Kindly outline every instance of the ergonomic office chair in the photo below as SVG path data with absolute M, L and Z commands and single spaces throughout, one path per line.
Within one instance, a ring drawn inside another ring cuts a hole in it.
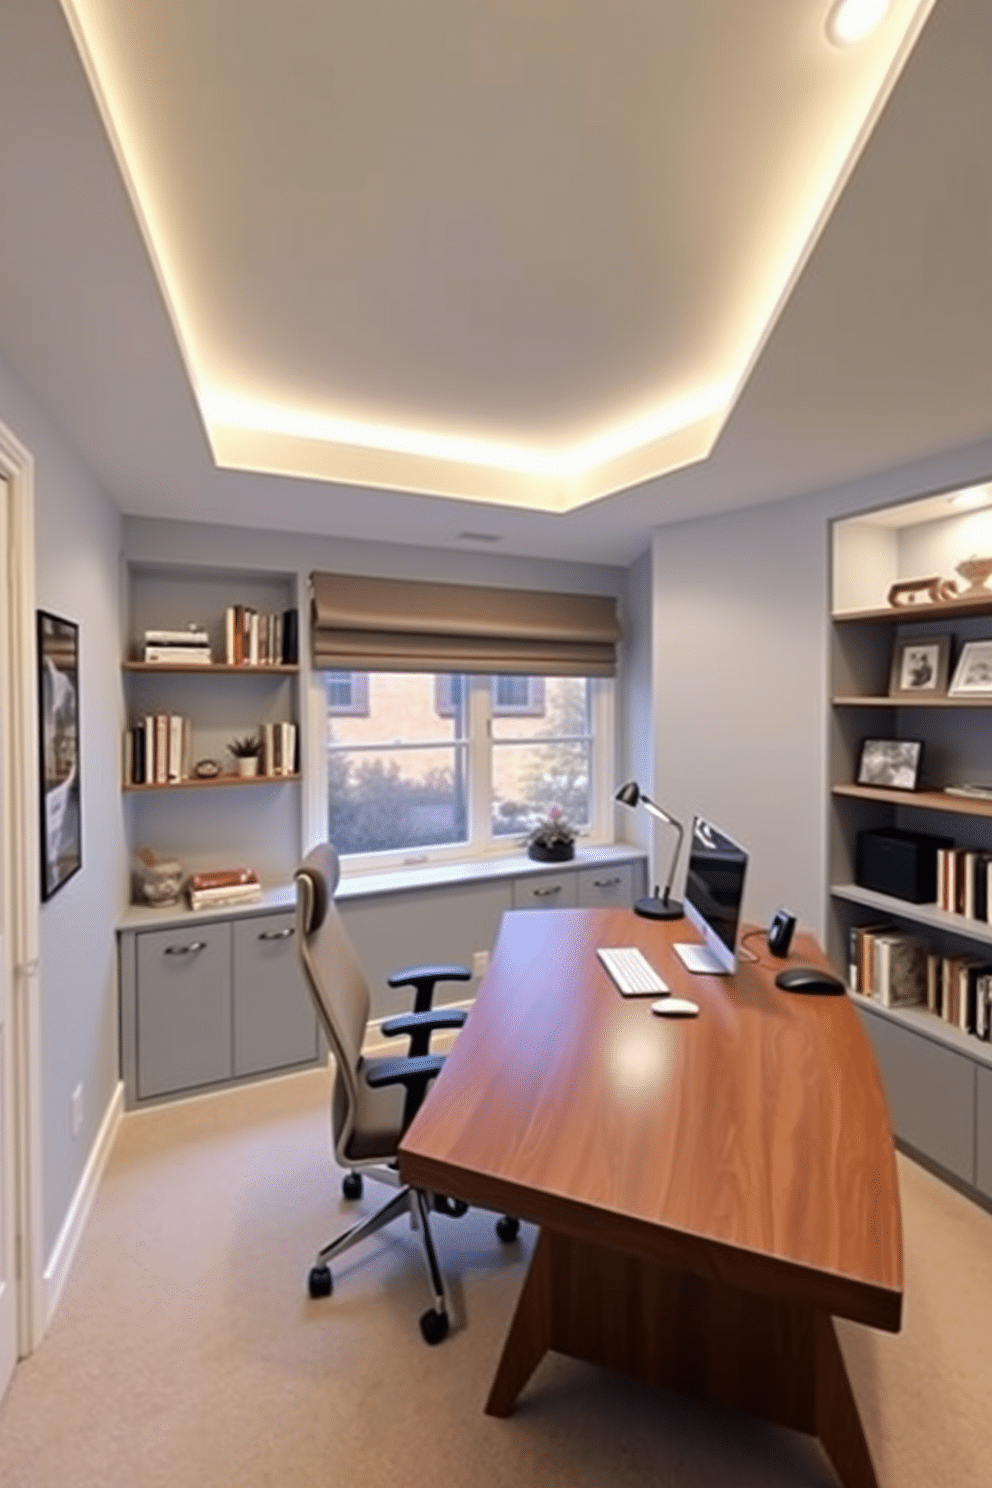
M 330 1296 L 333 1287 L 329 1262 L 403 1213 L 409 1213 L 413 1226 L 419 1225 L 434 1303 L 420 1318 L 421 1334 L 429 1344 L 439 1343 L 448 1333 L 448 1319 L 442 1278 L 429 1225 L 430 1208 L 456 1217 L 466 1212 L 468 1205 L 402 1185 L 396 1161 L 399 1142 L 422 1104 L 429 1085 L 444 1064 L 443 1056 L 428 1052 L 433 1031 L 461 1027 L 467 1014 L 457 1009 L 431 1009 L 434 990 L 439 981 L 469 981 L 470 971 L 457 965 L 413 966 L 388 978 L 390 987 L 412 986 L 416 992 L 413 1012 L 384 1020 L 379 1028 L 385 1037 L 409 1036 L 409 1047 L 405 1057 L 370 1057 L 361 1053 L 371 1008 L 368 988 L 333 899 L 340 874 L 339 856 L 330 843 L 316 846 L 297 869 L 297 946 L 302 969 L 337 1064 L 330 1107 L 334 1157 L 349 1171 L 341 1184 L 346 1199 L 362 1195 L 362 1173 L 399 1190 L 382 1208 L 322 1246 L 308 1276 L 311 1297 Z M 496 1226 L 500 1239 L 509 1243 L 517 1237 L 519 1221 L 505 1215 Z

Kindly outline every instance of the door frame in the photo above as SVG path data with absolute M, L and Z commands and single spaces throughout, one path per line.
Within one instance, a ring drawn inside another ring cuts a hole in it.
M 34 457 L 0 420 L 0 472 L 5 477 L 7 497 L 7 552 L 2 555 L 8 578 L 7 656 L 0 656 L 0 679 L 10 707 L 2 709 L 8 721 L 5 740 L 7 766 L 4 852 L 5 936 L 9 949 L 12 1088 L 15 1241 L 19 1357 L 26 1357 L 40 1343 L 46 1324 L 43 1261 L 39 960 L 39 878 L 37 716 L 34 627 L 35 607 Z

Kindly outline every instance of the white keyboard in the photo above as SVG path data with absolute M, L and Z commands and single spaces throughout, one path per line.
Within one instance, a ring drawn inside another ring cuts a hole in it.
M 625 996 L 656 995 L 669 992 L 670 988 L 636 947 L 597 948 L 597 955 L 618 989 Z

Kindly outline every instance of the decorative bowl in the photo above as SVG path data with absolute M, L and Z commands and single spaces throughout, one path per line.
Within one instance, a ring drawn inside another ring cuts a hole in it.
M 985 581 L 992 573 L 992 556 L 982 557 L 974 555 L 956 564 L 955 571 L 968 581 L 969 588 L 961 593 L 958 598 L 972 597 L 976 595 L 989 593 L 985 586 Z

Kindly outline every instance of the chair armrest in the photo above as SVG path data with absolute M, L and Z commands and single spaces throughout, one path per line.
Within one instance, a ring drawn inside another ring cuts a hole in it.
M 412 1083 L 433 1078 L 439 1073 L 444 1063 L 444 1055 L 426 1055 L 414 1058 L 402 1057 L 371 1060 L 364 1071 L 365 1082 L 373 1089 L 393 1084 L 403 1084 L 409 1087 Z
M 430 1010 L 436 985 L 440 981 L 470 981 L 472 974 L 468 968 L 459 964 L 438 964 L 411 967 L 395 972 L 387 978 L 387 984 L 392 988 L 407 986 L 413 986 L 416 992 L 413 1011 L 418 1013 Z
M 406 1087 L 402 1124 L 402 1132 L 406 1131 L 423 1102 L 429 1082 L 439 1073 L 444 1063 L 444 1055 L 420 1055 L 385 1059 L 377 1058 L 369 1062 L 364 1071 L 365 1082 L 372 1088 L 401 1084 Z
M 451 1008 L 399 1015 L 384 1021 L 380 1026 L 382 1034 L 388 1038 L 407 1033 L 410 1037 L 408 1057 L 418 1057 L 428 1054 L 432 1033 L 437 1030 L 461 1028 L 468 1014 L 462 1009 Z

